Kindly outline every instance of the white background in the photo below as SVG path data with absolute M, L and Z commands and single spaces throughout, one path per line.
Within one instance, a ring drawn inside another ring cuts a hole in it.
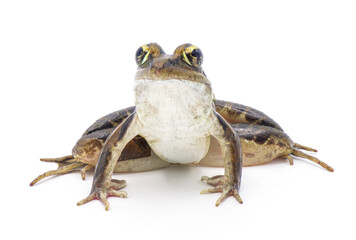
M 2 221 L 1 239 L 18 239 L 25 236 L 32 239 L 118 239 L 149 238 L 164 239 L 302 239 L 355 239 L 355 135 L 355 89 L 356 70 L 355 1 L 349 1 L 168 1 L 0 1 L 0 31 L 1 177 L 0 217 Z M 216 97 L 255 107 L 274 118 L 296 142 L 317 148 L 320 152 L 315 155 L 335 168 L 335 172 L 331 173 L 312 163 L 296 159 L 293 167 L 284 159 L 263 166 L 244 168 L 240 193 L 245 203 L 241 205 L 229 197 L 218 209 L 213 205 L 220 194 L 200 195 L 199 191 L 208 186 L 198 180 L 203 175 L 212 176 L 223 173 L 222 169 L 194 167 L 173 167 L 145 173 L 115 175 L 115 178 L 128 180 L 128 199 L 110 198 L 111 208 L 107 213 L 98 200 L 77 208 L 75 203 L 88 195 L 91 185 L 92 173 L 83 182 L 78 173 L 51 178 L 31 188 L 27 184 L 38 175 L 57 166 L 40 162 L 39 157 L 57 157 L 70 154 L 73 146 L 84 130 L 98 118 L 108 113 L 133 104 L 132 82 L 136 69 L 134 54 L 139 45 L 157 41 L 169 54 L 181 43 L 191 42 L 201 48 L 205 58 L 203 67 L 213 86 Z

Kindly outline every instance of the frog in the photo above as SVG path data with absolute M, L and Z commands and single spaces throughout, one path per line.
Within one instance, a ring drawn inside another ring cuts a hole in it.
M 259 110 L 241 104 L 215 99 L 211 83 L 202 68 L 203 54 L 199 48 L 189 43 L 178 46 L 172 54 L 166 54 L 158 43 L 149 43 L 138 48 L 135 55 L 137 70 L 134 81 L 134 92 L 135 106 L 119 110 L 100 118 L 85 131 L 72 150 L 72 155 L 56 158 L 45 158 L 41 161 L 58 163 L 58 168 L 40 175 L 29 184 L 32 186 L 45 177 L 67 173 L 80 169 L 83 181 L 87 171 L 94 168 L 93 182 L 89 195 L 77 203 L 78 207 L 93 200 L 100 200 L 108 211 L 110 205 L 107 197 L 127 198 L 127 192 L 120 190 L 126 186 L 126 180 L 112 179 L 113 173 L 136 172 L 148 171 L 162 168 L 167 166 L 184 164 L 224 168 L 224 174 L 211 177 L 204 176 L 200 179 L 212 187 L 202 190 L 200 194 L 217 193 L 221 194 L 215 203 L 216 207 L 228 197 L 232 196 L 239 203 L 243 203 L 239 191 L 241 184 L 242 166 L 252 166 L 264 164 L 278 158 L 286 158 L 292 166 L 294 156 L 309 160 L 332 172 L 333 168 L 316 158 L 302 151 L 318 152 L 314 149 L 294 142 L 274 120 Z

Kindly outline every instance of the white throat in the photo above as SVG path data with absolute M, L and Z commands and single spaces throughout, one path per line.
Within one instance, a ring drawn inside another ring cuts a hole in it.
M 134 86 L 136 111 L 137 115 L 143 126 L 142 135 L 148 142 L 154 152 L 164 160 L 174 163 L 192 163 L 201 160 L 205 155 L 209 147 L 209 135 L 207 130 L 210 125 L 206 123 L 212 111 L 212 94 L 211 87 L 205 84 L 184 80 L 170 79 L 172 80 L 136 80 Z

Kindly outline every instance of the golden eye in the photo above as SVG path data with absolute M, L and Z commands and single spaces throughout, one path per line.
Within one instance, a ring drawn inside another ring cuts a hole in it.
M 145 44 L 147 45 L 142 45 L 136 52 L 136 62 L 138 66 L 140 66 L 144 64 L 148 59 L 151 51 L 150 44 Z
M 191 45 L 184 49 L 184 50 L 182 54 L 183 56 L 183 60 L 189 65 L 195 67 L 200 67 L 203 61 L 203 55 L 201 50 L 197 47 L 193 45 Z

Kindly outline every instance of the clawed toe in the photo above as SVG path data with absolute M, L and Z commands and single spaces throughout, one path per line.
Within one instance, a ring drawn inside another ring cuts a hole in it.
M 109 197 L 115 197 L 126 198 L 128 194 L 124 191 L 117 191 L 120 189 L 126 186 L 126 181 L 124 180 L 118 180 L 112 179 L 109 187 L 98 187 L 94 188 L 94 191 L 87 197 L 77 203 L 78 207 L 89 202 L 93 200 L 98 200 L 102 202 L 105 207 L 105 210 L 108 210 L 110 205 L 108 200 L 106 199 Z
M 81 174 L 82 180 L 85 180 L 86 174 L 86 172 L 96 167 L 93 166 L 91 165 L 87 165 L 80 170 Z
M 204 176 L 200 179 L 206 182 L 210 185 L 215 186 L 214 188 L 210 188 L 202 190 L 200 193 L 202 194 L 213 193 L 222 192 L 221 196 L 219 198 L 216 202 L 215 206 L 219 206 L 221 202 L 225 200 L 226 198 L 230 196 L 234 196 L 237 201 L 242 204 L 243 202 L 240 196 L 239 196 L 237 184 L 229 182 L 228 183 L 227 177 L 223 175 L 219 175 L 211 178 Z
M 113 197 L 126 198 L 128 194 L 126 193 L 128 192 L 123 191 L 119 191 L 112 190 L 108 191 L 108 197 Z
M 91 194 L 87 197 L 78 202 L 77 201 L 77 206 L 80 206 L 89 202 L 95 199 L 97 199 L 96 194 L 97 193 L 93 193 Z
M 213 188 L 204 189 L 199 193 L 204 194 L 213 193 L 222 192 L 222 187 L 220 186 Z
M 227 183 L 227 177 L 224 175 L 216 175 L 218 176 L 211 177 L 205 176 L 201 177 L 201 181 L 205 181 L 208 184 L 212 186 L 216 186 L 223 185 L 226 181 Z

